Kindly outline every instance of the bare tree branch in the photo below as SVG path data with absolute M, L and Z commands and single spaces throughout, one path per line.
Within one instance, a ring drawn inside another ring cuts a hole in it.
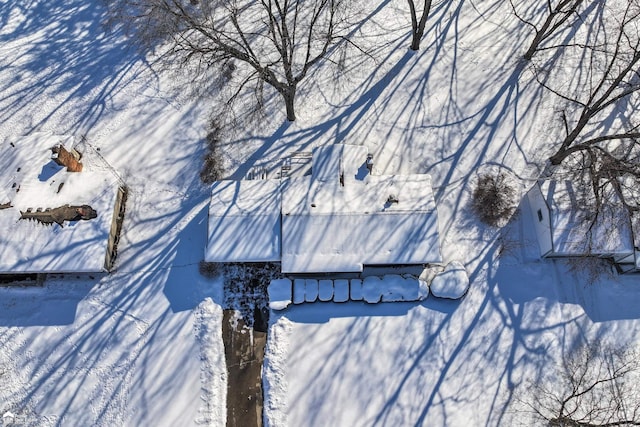
M 523 404 L 523 413 L 529 413 L 536 425 L 542 425 L 570 427 L 592 427 L 640 425 L 640 409 L 639 394 L 635 386 L 640 367 L 636 352 L 628 348 L 614 349 L 597 346 L 584 346 L 566 356 L 563 364 L 555 369 L 551 375 L 545 376 L 521 389 L 520 395 L 515 404 Z
M 583 13 L 580 18 L 584 25 L 581 32 L 573 37 L 583 38 L 560 46 L 554 54 L 566 61 L 561 65 L 573 64 L 574 70 L 573 75 L 565 73 L 567 68 L 549 67 L 545 70 L 533 65 L 536 78 L 541 85 L 567 103 L 567 107 L 562 110 L 561 117 L 565 132 L 555 151 L 550 157 L 546 172 L 548 176 L 560 165 L 569 162 L 564 168 L 592 192 L 591 198 L 595 201 L 595 209 L 599 209 L 613 200 L 606 200 L 611 196 L 632 214 L 640 209 L 640 192 L 630 190 L 640 187 L 640 120 L 635 104 L 640 100 L 640 34 L 637 29 L 640 24 L 640 5 L 638 0 L 619 0 L 611 3 L 600 2 L 593 13 Z M 562 9 L 549 9 L 550 13 L 560 13 L 556 10 L 578 12 L 574 7 L 578 4 L 564 0 L 553 2 Z M 551 29 L 560 21 L 556 20 L 549 25 Z M 588 7 L 594 2 L 583 2 Z
M 584 0 L 547 0 L 544 17 L 539 25 L 535 23 L 536 16 L 529 18 L 525 18 L 523 14 L 519 12 L 512 0 L 509 1 L 513 12 L 517 19 L 532 29 L 534 33 L 532 41 L 524 55 L 525 60 L 530 61 L 533 57 L 543 46 L 547 41 L 556 37 L 565 30 L 571 28 L 580 18 L 578 11 Z M 524 3 L 530 8 L 537 7 L 537 1 Z
M 254 76 L 275 89 L 284 99 L 288 120 L 296 120 L 294 102 L 298 86 L 312 68 L 328 57 L 331 47 L 342 37 L 343 23 L 338 16 L 347 7 L 343 0 L 262 0 L 258 1 L 210 0 L 118 0 L 110 6 L 128 20 L 123 23 L 144 44 L 164 47 L 164 58 L 170 61 L 198 64 L 204 74 L 231 61 L 237 61 L 253 70 L 248 72 L 251 78 L 242 78 L 238 89 L 245 89 Z M 232 100 L 240 93 L 235 91 Z

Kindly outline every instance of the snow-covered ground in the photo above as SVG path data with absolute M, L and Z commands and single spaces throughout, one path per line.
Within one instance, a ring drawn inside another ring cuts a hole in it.
M 320 303 L 292 306 L 272 319 L 270 339 L 282 343 L 282 349 L 270 341 L 267 353 L 266 370 L 270 386 L 265 407 L 269 425 L 318 425 L 359 426 L 382 425 L 530 425 L 524 414 L 514 413 L 508 405 L 527 393 L 526 382 L 552 369 L 562 352 L 585 339 L 637 343 L 640 313 L 637 278 L 623 278 L 587 285 L 577 280 L 563 265 L 538 261 L 525 222 L 512 224 L 505 244 L 489 244 L 472 273 L 472 286 L 462 301 L 430 298 L 420 304 L 398 303 L 371 305 L 364 303 Z
M 576 274 L 566 262 L 540 261 L 528 207 L 524 203 L 510 225 L 499 231 L 479 224 L 470 211 L 470 194 L 478 174 L 500 168 L 517 177 L 521 192 L 532 185 L 561 126 L 555 115 L 558 101 L 540 89 L 528 69 L 518 60 L 531 36 L 510 14 L 508 2 L 464 2 L 441 6 L 419 53 L 408 53 L 406 37 L 389 47 L 376 77 L 366 82 L 321 121 L 329 130 L 323 135 L 328 141 L 344 139 L 367 145 L 386 166 L 385 171 L 431 172 L 433 179 L 445 262 L 462 260 L 471 279 L 470 291 L 461 302 L 431 298 L 419 304 L 319 303 L 293 306 L 273 317 L 265 367 L 267 375 L 266 420 L 269 425 L 343 426 L 398 425 L 529 425 L 532 421 L 512 404 L 526 397 L 529 382 L 552 370 L 566 353 L 586 340 L 637 346 L 640 327 L 640 291 L 638 277 L 600 276 L 592 284 L 586 274 Z M 409 13 L 396 1 L 371 19 L 387 30 L 406 25 Z
M 369 17 L 354 34 L 375 60 L 351 52 L 344 77 L 321 69 L 303 82 L 297 102 L 298 122 L 286 124 L 280 98 L 267 99 L 264 118 L 238 126 L 223 148 L 231 177 L 239 178 L 255 166 L 272 170 L 289 153 L 336 142 L 367 145 L 382 173 L 431 173 L 438 213 L 444 262 L 462 260 L 472 284 L 461 302 L 429 298 L 421 303 L 312 303 L 294 306 L 272 317 L 265 369 L 265 419 L 268 425 L 509 425 L 509 405 L 525 380 L 537 377 L 567 349 L 584 339 L 637 343 L 640 320 L 640 290 L 637 277 L 600 278 L 590 285 L 561 262 L 539 261 L 525 206 L 508 227 L 499 231 L 479 224 L 469 210 L 469 195 L 479 173 L 501 167 L 517 177 L 522 191 L 531 185 L 561 128 L 555 114 L 558 101 L 542 90 L 518 59 L 532 34 L 509 13 L 508 2 L 463 0 L 437 4 L 419 53 L 409 52 L 409 18 L 404 1 L 367 3 L 361 14 Z M 0 8 L 0 139 L 40 131 L 81 136 L 120 173 L 130 192 L 115 271 L 108 276 L 51 278 L 43 289 L 0 289 L 0 415 L 10 410 L 28 425 L 224 425 L 225 416 L 226 372 L 220 335 L 222 284 L 197 273 L 205 248 L 208 191 L 198 180 L 211 99 L 196 102 L 179 89 L 179 81 L 154 72 L 147 61 L 100 25 L 105 13 L 100 1 L 6 1 Z
M 0 413 L 11 411 L 23 425 L 43 426 L 50 425 L 224 425 L 225 416 L 226 376 L 220 330 L 222 289 L 221 280 L 207 280 L 198 273 L 198 262 L 202 260 L 206 234 L 207 190 L 198 181 L 198 164 L 201 157 L 205 110 L 194 102 L 176 97 L 135 51 L 126 48 L 118 34 L 103 31 L 104 10 L 100 2 L 66 1 L 4 2 L 0 14 L 0 138 L 11 138 L 37 131 L 82 136 L 122 176 L 130 191 L 115 270 L 111 275 L 50 277 L 44 288 L 0 289 Z

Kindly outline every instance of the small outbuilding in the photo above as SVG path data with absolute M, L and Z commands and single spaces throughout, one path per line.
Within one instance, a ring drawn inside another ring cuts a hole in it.
M 636 222 L 616 197 L 614 193 L 607 195 L 607 199 L 597 210 L 589 193 L 585 189 L 571 181 L 544 180 L 533 186 L 526 195 L 542 258 L 579 257 L 592 256 L 612 259 L 621 272 L 640 272 L 640 254 L 637 248 L 638 239 Z

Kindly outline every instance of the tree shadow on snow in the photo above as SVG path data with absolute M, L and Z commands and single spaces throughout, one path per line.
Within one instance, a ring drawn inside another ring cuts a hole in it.
M 55 125 L 59 133 L 69 132 L 88 133 L 107 110 L 113 107 L 112 101 L 114 96 L 126 89 L 127 85 L 145 69 L 144 59 L 126 42 L 126 38 L 117 30 L 111 31 L 104 26 L 107 18 L 105 6 L 98 1 L 94 2 L 67 0 L 54 2 L 37 0 L 29 2 L 11 1 L 3 3 L 0 21 L 4 23 L 0 32 L 0 42 L 6 47 L 4 59 L 0 61 L 0 71 L 15 78 L 0 83 L 0 103 L 3 107 L 0 113 L 0 120 L 7 123 L 19 117 L 23 121 L 19 125 L 25 134 L 44 126 Z M 20 49 L 11 48 L 13 44 L 19 44 Z M 33 109 L 37 114 L 28 113 Z

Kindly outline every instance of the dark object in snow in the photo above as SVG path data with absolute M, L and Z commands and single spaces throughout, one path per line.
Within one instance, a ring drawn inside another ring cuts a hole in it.
M 70 221 L 89 220 L 97 217 L 97 212 L 88 205 L 73 206 L 66 205 L 56 208 L 48 208 L 43 211 L 40 207 L 34 213 L 31 208 L 26 211 L 21 211 L 21 215 L 20 219 L 26 219 L 35 220 L 47 225 L 56 223 L 63 227 L 64 221 Z
M 199 273 L 203 276 L 210 279 L 218 277 L 221 273 L 221 265 L 220 263 L 201 261 L 199 263 Z
M 366 163 L 366 167 L 371 175 L 373 168 L 373 156 L 372 154 L 368 154 L 367 156 Z
M 387 200 L 387 204 L 399 203 L 399 200 L 397 196 L 393 194 L 390 194 Z
M 224 136 L 222 123 L 214 117 L 209 124 L 209 131 L 206 136 L 207 150 L 202 168 L 200 172 L 200 179 L 205 184 L 211 184 L 216 181 L 223 179 L 224 173 L 224 164 L 222 156 L 222 150 L 220 149 L 220 145 L 223 141 Z
M 54 162 L 61 166 L 66 167 L 68 172 L 81 172 L 83 167 L 82 163 L 79 163 L 80 155 L 77 151 L 73 149 L 69 152 L 62 144 L 58 144 L 51 148 L 52 153 L 51 158 Z
M 518 202 L 517 192 L 513 183 L 505 173 L 500 172 L 495 174 L 485 174 L 479 177 L 472 196 L 472 208 L 475 213 L 482 222 L 489 225 L 499 227 L 503 226 L 509 220 L 516 210 Z

